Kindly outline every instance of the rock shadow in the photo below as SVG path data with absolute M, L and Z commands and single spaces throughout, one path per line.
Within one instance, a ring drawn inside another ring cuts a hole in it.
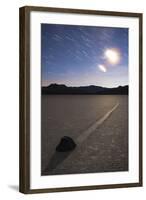
M 44 170 L 42 170 L 41 175 L 53 175 L 53 170 L 67 158 L 72 152 L 73 151 L 63 152 L 58 152 L 56 151 L 52 156 L 48 164 Z

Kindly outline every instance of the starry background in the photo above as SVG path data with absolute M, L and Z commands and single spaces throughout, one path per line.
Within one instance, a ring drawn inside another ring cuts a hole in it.
M 47 86 L 51 84 L 51 83 L 64 84 L 68 86 L 81 86 L 94 85 L 108 87 L 116 87 L 120 85 L 128 85 L 128 29 L 126 28 L 105 27 L 87 26 L 67 25 L 47 24 L 41 24 L 41 74 L 42 86 Z M 105 50 L 111 48 L 117 48 L 120 52 L 120 62 L 116 65 L 111 65 L 111 63 L 107 63 L 105 60 L 104 54 Z M 107 70 L 106 73 L 100 70 L 98 66 L 106 63 Z

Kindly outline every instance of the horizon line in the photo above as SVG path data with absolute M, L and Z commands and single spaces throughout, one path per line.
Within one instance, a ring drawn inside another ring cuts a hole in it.
M 63 85 L 67 87 L 86 87 L 93 86 L 105 88 L 115 88 L 122 87 L 129 86 L 129 84 L 124 85 L 120 85 L 112 87 L 103 86 L 97 85 L 92 85 L 94 84 L 89 85 L 85 85 L 75 86 L 71 86 L 61 83 L 51 83 L 48 85 L 41 85 L 41 87 L 47 87 L 51 85 Z

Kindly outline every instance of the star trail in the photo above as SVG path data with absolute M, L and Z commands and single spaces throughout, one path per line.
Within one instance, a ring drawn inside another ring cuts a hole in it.
M 64 84 L 68 86 L 80 86 L 95 85 L 109 87 L 116 87 L 120 85 L 128 85 L 128 29 L 126 28 L 105 27 L 87 26 L 65 25 L 49 24 L 41 24 L 41 66 L 42 86 L 46 86 L 52 83 Z M 107 57 L 105 56 L 107 53 Z

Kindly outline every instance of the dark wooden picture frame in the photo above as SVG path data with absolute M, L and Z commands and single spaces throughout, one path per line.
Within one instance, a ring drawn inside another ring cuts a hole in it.
M 19 188 L 20 192 L 27 194 L 49 192 L 73 191 L 86 190 L 90 190 L 110 188 L 136 187 L 142 186 L 142 14 L 140 13 L 117 12 L 107 11 L 84 10 L 76 9 L 53 8 L 41 7 L 26 6 L 21 8 L 20 9 L 20 78 L 20 132 L 19 136 L 20 138 L 19 143 L 20 177 Z M 92 15 L 115 16 L 119 17 L 121 16 L 137 18 L 139 19 L 139 181 L 135 183 L 114 184 L 106 185 L 98 185 L 90 186 L 92 185 L 84 186 L 73 187 L 55 188 L 34 189 L 30 189 L 30 130 L 30 14 L 32 11 L 49 12 L 58 12 L 67 14 L 68 13 L 81 14 L 79 15 L 85 14 Z

